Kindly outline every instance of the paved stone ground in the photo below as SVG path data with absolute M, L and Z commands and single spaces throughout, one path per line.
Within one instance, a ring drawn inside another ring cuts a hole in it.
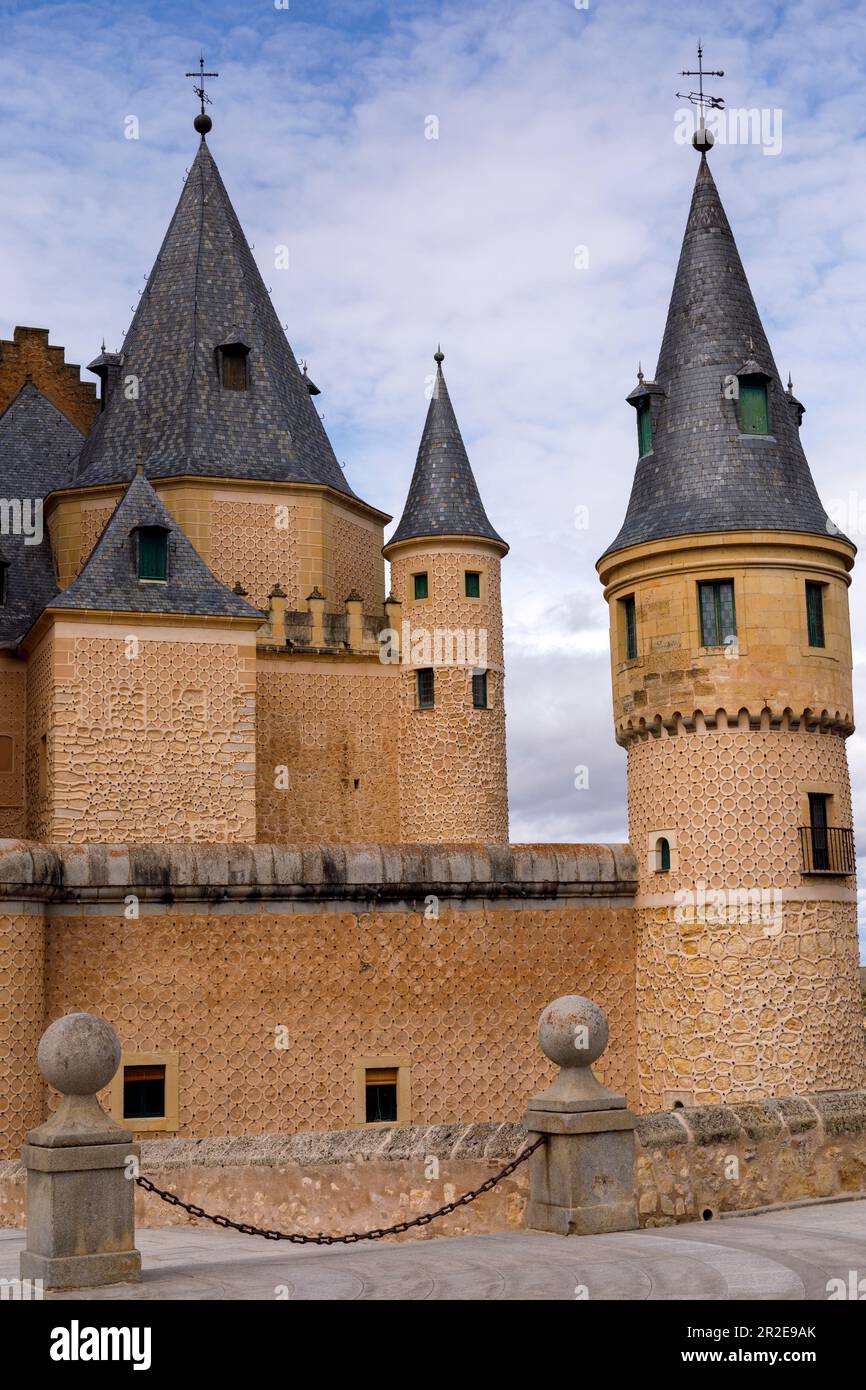
M 223 1231 L 187 1226 L 137 1232 L 144 1270 L 143 1283 L 45 1297 L 109 1299 L 271 1300 L 278 1296 L 306 1300 L 572 1300 L 582 1284 L 591 1299 L 654 1300 L 827 1300 L 827 1280 L 866 1270 L 866 1199 L 653 1230 L 595 1237 L 567 1238 L 526 1232 L 345 1247 L 296 1247 Z M 16 1277 L 23 1232 L 0 1229 L 0 1277 Z

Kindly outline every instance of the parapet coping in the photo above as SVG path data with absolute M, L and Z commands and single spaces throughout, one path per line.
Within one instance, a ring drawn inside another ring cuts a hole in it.
M 522 1123 L 510 1121 L 403 1126 L 263 1135 L 141 1140 L 141 1168 L 147 1171 L 195 1168 L 326 1166 L 341 1163 L 438 1159 L 506 1163 L 516 1156 L 528 1137 Z M 810 1132 L 818 1141 L 866 1132 L 866 1090 L 849 1090 L 680 1109 L 636 1116 L 636 1138 L 642 1151 L 796 1138 Z M 23 1181 L 25 1171 L 19 1159 L 0 1161 L 0 1181 Z
M 637 863 L 629 845 L 361 844 L 274 845 L 268 844 L 164 844 L 48 845 L 34 841 L 0 839 L 0 899 L 48 902 L 122 902 L 129 893 L 151 902 L 307 900 L 392 902 L 431 896 L 532 902 L 591 897 L 633 897 L 637 889 Z

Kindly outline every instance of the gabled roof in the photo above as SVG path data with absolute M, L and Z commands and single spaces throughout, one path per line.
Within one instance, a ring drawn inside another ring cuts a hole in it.
M 257 618 L 263 622 L 265 615 L 228 589 L 214 576 L 142 473 L 137 473 L 107 524 L 102 535 L 76 579 L 49 604 L 53 610 L 72 609 L 115 612 L 182 614 L 202 616 Z M 140 581 L 137 576 L 133 532 L 139 527 L 159 527 L 168 531 L 168 566 L 166 582 Z
M 0 418 L 0 494 L 5 501 L 22 503 L 24 519 L 38 520 L 34 508 L 39 504 L 38 519 L 44 533 L 37 544 L 28 543 L 30 537 L 10 530 L 0 536 L 1 558 L 7 562 L 6 603 L 0 606 L 0 644 L 8 646 L 18 641 L 57 591 L 48 533 L 41 518 L 41 500 L 51 491 L 68 483 L 82 440 L 81 432 L 33 385 L 25 384 Z
M 664 392 L 654 413 L 652 450 L 637 462 L 625 523 L 606 554 L 640 543 L 693 533 L 760 529 L 839 535 L 821 504 L 799 437 L 798 417 L 784 391 L 706 155 L 702 154 L 673 288 L 654 385 Z M 723 390 L 725 380 L 751 368 L 767 375 L 771 435 L 740 435 L 735 400 Z
M 123 344 L 120 383 L 97 420 L 81 454 L 75 482 L 80 486 L 116 483 L 129 477 L 129 462 L 140 449 L 149 478 L 190 474 L 274 482 L 292 481 L 325 484 L 354 497 L 338 463 L 269 296 L 207 143 L 202 138 L 160 251 Z M 248 348 L 249 390 L 225 390 L 219 380 L 216 349 L 240 337 Z M 137 379 L 138 399 L 128 399 L 123 385 L 130 376 Z
M 435 355 L 437 366 L 433 390 L 407 499 L 401 519 L 385 549 L 397 542 L 417 538 L 444 536 L 478 536 L 508 547 L 491 525 L 482 502 L 452 405 L 442 369 L 443 354 L 439 350 Z

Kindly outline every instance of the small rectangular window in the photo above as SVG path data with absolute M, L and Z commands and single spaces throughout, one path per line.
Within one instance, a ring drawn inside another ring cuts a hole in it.
M 473 673 L 472 680 L 472 693 L 473 707 L 476 709 L 486 709 L 488 706 L 488 673 L 484 671 Z
M 244 347 L 231 345 L 221 349 L 221 373 L 222 385 L 224 389 L 244 391 L 248 388 L 247 352 Z
M 736 623 L 733 580 L 702 582 L 698 584 L 701 633 L 701 644 L 705 647 L 720 647 L 730 644 L 736 635 Z
M 635 598 L 632 594 L 621 601 L 625 639 L 625 646 L 626 660 L 631 660 L 636 658 L 638 654 L 636 622 L 636 607 Z
M 387 1067 L 385 1068 L 368 1068 L 365 1073 L 365 1111 L 367 1123 L 396 1123 L 398 1114 L 398 1067 Z
M 426 600 L 429 596 L 428 574 L 424 572 L 413 575 L 413 593 L 415 601 Z
M 740 421 L 741 432 L 767 435 L 769 431 L 767 385 L 761 378 L 741 378 L 739 385 Z
M 161 527 L 143 527 L 138 529 L 138 579 L 165 581 L 167 576 L 167 556 L 168 532 Z
M 817 870 L 830 870 L 829 795 L 819 793 L 809 793 L 810 832 L 812 859 L 812 867 Z
M 434 672 L 432 668 L 425 668 L 417 671 L 417 695 L 418 707 L 422 709 L 433 708 L 435 699 Z
M 824 618 L 824 585 L 819 583 L 806 582 L 807 623 L 808 629 L 808 646 L 822 649 L 825 645 Z
M 653 446 L 652 418 L 651 409 L 651 399 L 648 395 L 638 400 L 637 407 L 637 420 L 639 447 L 639 456 L 642 457 L 650 452 Z
M 465 596 L 471 598 L 480 598 L 480 572 L 465 571 Z
M 130 1065 L 123 1068 L 123 1119 L 146 1119 L 163 1117 L 166 1112 L 165 1065 Z

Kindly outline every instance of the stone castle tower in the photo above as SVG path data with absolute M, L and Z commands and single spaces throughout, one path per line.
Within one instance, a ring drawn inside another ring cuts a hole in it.
M 628 399 L 637 416 L 639 455 L 626 521 L 597 566 L 609 602 L 615 737 L 627 749 L 630 841 L 637 860 L 636 953 L 637 1050 L 641 1104 L 647 1107 L 862 1083 L 862 1029 L 857 988 L 856 903 L 850 793 L 845 741 L 853 729 L 848 589 L 856 547 L 827 519 L 799 439 L 803 407 L 781 382 L 705 153 L 702 153 L 654 382 L 642 378 Z

